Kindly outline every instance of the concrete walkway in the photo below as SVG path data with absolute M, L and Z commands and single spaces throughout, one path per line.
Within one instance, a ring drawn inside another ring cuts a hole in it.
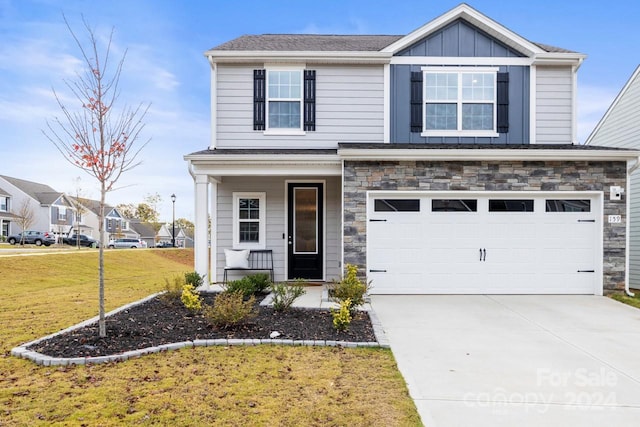
M 605 297 L 587 296 L 381 296 L 372 296 L 372 306 L 381 321 L 395 357 L 424 423 L 427 427 L 470 426 L 640 426 L 640 310 L 622 304 Z

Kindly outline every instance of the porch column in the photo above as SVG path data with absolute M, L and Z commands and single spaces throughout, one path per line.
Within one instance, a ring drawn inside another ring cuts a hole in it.
M 205 278 L 205 284 L 210 283 L 209 268 L 208 243 L 208 176 L 199 174 L 195 176 L 195 222 L 194 245 L 194 253 L 195 271 Z
M 211 223 L 210 233 L 209 238 L 211 243 L 210 250 L 210 265 L 211 275 L 210 282 L 213 283 L 217 281 L 217 240 L 216 236 L 217 232 L 217 193 L 218 181 L 212 180 L 210 185 L 211 191 L 210 195 L 211 199 L 210 203 Z

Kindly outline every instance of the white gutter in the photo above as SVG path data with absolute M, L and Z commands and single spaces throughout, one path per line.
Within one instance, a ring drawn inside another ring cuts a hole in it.
M 636 294 L 630 291 L 630 282 L 629 278 L 630 266 L 630 255 L 629 251 L 630 245 L 630 221 L 631 209 L 630 205 L 631 195 L 631 174 L 640 167 L 640 157 L 638 157 L 632 165 L 627 169 L 626 186 L 626 240 L 625 262 L 626 266 L 625 283 L 625 292 L 629 297 L 634 297 Z M 632 162 L 629 160 L 628 164 Z
M 210 63 L 211 67 L 210 84 L 210 106 L 211 126 L 210 145 L 210 149 L 215 149 L 217 142 L 217 65 L 209 55 L 208 59 Z

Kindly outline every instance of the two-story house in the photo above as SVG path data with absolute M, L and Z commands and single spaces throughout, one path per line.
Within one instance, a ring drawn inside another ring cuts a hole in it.
M 11 211 L 12 206 L 11 197 L 10 193 L 0 188 L 0 241 L 4 241 L 4 239 L 10 235 L 10 225 L 15 216 Z
M 104 241 L 107 242 L 112 239 L 119 238 L 138 238 L 139 234 L 130 227 L 130 220 L 123 215 L 118 209 L 109 205 L 105 205 L 104 212 Z M 84 198 L 74 199 L 74 201 L 82 207 L 78 209 L 81 213 L 80 217 L 81 219 L 78 224 L 79 229 L 84 233 L 97 239 L 99 236 L 99 213 L 100 201 Z
M 404 293 L 599 294 L 628 287 L 626 272 L 627 207 L 619 192 L 627 185 L 627 172 L 637 166 L 640 152 L 576 144 L 576 74 L 586 55 L 530 41 L 463 3 L 407 35 L 246 35 L 222 44 L 204 53 L 211 67 L 211 140 L 208 148 L 185 156 L 195 183 L 195 268 L 212 282 L 221 281 L 227 249 L 272 249 L 277 281 L 300 278 L 322 281 L 342 276 L 345 263 L 353 264 L 373 283 L 372 293 Z
M 23 207 L 32 212 L 33 220 L 30 229 L 41 231 L 50 231 L 59 237 L 68 235 L 74 225 L 76 217 L 75 208 L 70 199 L 63 193 L 55 190 L 47 185 L 8 176 L 0 175 L 0 186 L 3 190 L 0 195 L 0 212 L 8 212 L 2 222 L 2 234 L 7 235 L 23 231 L 16 221 L 16 215 Z

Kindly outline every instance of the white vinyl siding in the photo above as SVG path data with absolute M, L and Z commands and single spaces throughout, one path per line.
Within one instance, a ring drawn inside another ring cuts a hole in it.
M 572 143 L 573 113 L 573 80 L 571 67 L 550 67 L 538 66 L 536 72 L 536 131 L 537 139 L 534 143 L 547 144 L 567 144 Z
M 285 261 L 286 253 L 285 247 L 286 241 L 282 235 L 286 234 L 285 211 L 286 185 L 284 177 L 253 177 L 225 177 L 223 183 L 218 184 L 217 215 L 217 229 L 215 233 L 217 240 L 217 253 L 216 257 L 218 277 L 217 281 L 221 282 L 225 264 L 224 249 L 231 249 L 233 245 L 233 193 L 242 192 L 254 193 L 259 192 L 264 192 L 266 196 L 266 241 L 265 248 L 273 250 L 275 281 L 286 281 Z M 328 280 L 339 277 L 341 270 L 339 264 L 341 202 L 340 181 L 338 177 L 305 177 L 300 181 L 315 180 L 326 180 L 326 194 L 325 205 L 326 215 L 325 230 L 326 242 L 325 254 L 326 276 Z M 229 279 L 234 280 L 245 274 L 234 272 L 229 272 Z
M 589 144 L 596 146 L 605 146 L 636 149 L 640 149 L 640 97 L 640 71 L 636 71 L 631 80 L 627 83 L 627 87 L 607 113 L 606 117 L 594 134 L 589 137 Z M 635 170 L 631 176 L 631 187 L 627 192 L 630 196 L 630 209 L 631 213 L 630 224 L 630 245 L 629 276 L 630 286 L 636 289 L 640 289 L 640 170 Z
M 253 70 L 263 68 L 263 64 L 252 64 L 245 66 L 219 65 L 217 69 L 217 148 L 336 148 L 338 142 L 353 141 L 383 142 L 384 118 L 384 79 L 382 66 L 325 66 L 308 64 L 306 68 L 316 70 L 316 132 L 308 132 L 304 135 L 266 135 L 261 131 L 253 131 Z

